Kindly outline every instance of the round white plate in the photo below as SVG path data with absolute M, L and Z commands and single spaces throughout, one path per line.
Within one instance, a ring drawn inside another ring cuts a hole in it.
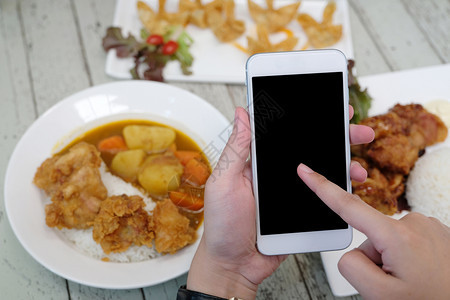
M 136 288 L 158 284 L 179 276 L 187 272 L 199 242 L 185 248 L 172 255 L 166 255 L 142 262 L 126 263 L 105 262 L 91 258 L 81 253 L 54 228 L 49 228 L 45 222 L 45 212 L 44 195 L 32 182 L 36 170 L 43 161 L 85 131 L 115 120 L 130 119 L 147 119 L 166 124 L 181 130 L 195 140 L 204 151 L 214 166 L 226 142 L 231 124 L 219 111 L 199 97 L 186 91 L 166 84 L 146 81 L 120 81 L 90 88 L 75 94 L 59 102 L 40 117 L 30 126 L 16 146 L 9 162 L 5 178 L 5 201 L 6 211 L 12 228 L 23 247 L 41 264 L 53 272 L 69 280 L 95 287 L 121 289 Z M 201 236 L 204 228 L 200 228 L 197 235 Z

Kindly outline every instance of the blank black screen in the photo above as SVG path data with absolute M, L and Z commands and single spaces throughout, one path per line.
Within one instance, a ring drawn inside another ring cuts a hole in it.
M 254 77 L 252 79 L 258 190 L 259 199 L 260 231 L 262 235 L 340 229 L 344 229 L 349 226 L 322 202 L 299 178 L 296 171 L 299 164 L 304 163 L 325 176 L 345 190 L 347 186 L 343 86 L 343 73 L 339 72 L 326 73 Z

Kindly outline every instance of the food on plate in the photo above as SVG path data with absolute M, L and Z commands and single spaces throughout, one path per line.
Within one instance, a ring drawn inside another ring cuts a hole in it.
M 435 217 L 448 226 L 450 226 L 450 148 L 447 147 L 428 152 L 418 159 L 414 167 L 408 176 L 405 196 L 412 211 L 420 212 L 428 216 Z
M 153 155 L 148 157 L 143 164 L 141 169 L 138 174 L 138 181 L 145 190 L 152 195 L 159 196 L 167 195 L 169 191 L 177 190 L 179 188 L 181 180 L 181 176 L 184 172 L 185 169 L 179 160 L 171 153 L 167 153 L 169 154 Z
M 34 184 L 45 191 L 47 195 L 51 198 L 51 203 L 46 205 L 45 209 L 46 215 L 46 224 L 51 227 L 63 228 L 61 227 L 83 229 L 92 226 L 94 219 L 98 212 L 101 203 L 106 197 L 107 191 L 101 179 L 100 173 L 98 169 L 101 163 L 100 153 L 94 146 L 84 142 L 81 142 L 70 148 L 68 152 L 64 154 L 54 156 L 45 160 L 38 169 L 34 177 Z
M 359 161 L 368 171 L 368 179 L 363 183 L 352 181 L 353 192 L 369 204 L 386 214 L 391 215 L 399 210 L 398 200 L 404 193 L 406 177 L 414 166 L 420 154 L 424 152 L 424 148 L 446 140 L 448 130 L 444 123 L 435 115 L 428 112 L 419 104 L 401 105 L 397 104 L 385 114 L 371 117 L 362 120 L 358 123 L 372 128 L 375 132 L 375 140 L 368 144 L 352 146 L 353 159 Z
M 211 173 L 211 169 L 205 156 L 195 142 L 179 130 L 154 122 L 143 120 L 124 120 L 103 125 L 85 133 L 71 143 L 59 153 L 45 160 L 37 170 L 34 180 L 35 185 L 44 190 L 50 198 L 50 202 L 46 207 L 46 222 L 48 226 L 60 228 L 69 239 L 82 248 L 84 253 L 95 253 L 95 247 L 86 242 L 86 234 L 90 234 L 91 238 L 101 246 L 104 255 L 101 259 L 117 261 L 136 261 L 123 258 L 136 252 L 136 247 L 154 248 L 156 252 L 144 250 L 144 259 L 152 258 L 158 253 L 173 253 L 195 241 L 197 230 L 203 219 L 203 200 L 205 183 Z M 119 253 L 128 253 L 121 257 L 113 256 Z
M 342 35 L 342 24 L 334 25 L 332 22 L 334 13 L 336 9 L 336 4 L 334 1 L 330 1 L 326 6 L 323 12 L 322 22 L 317 21 L 313 17 L 306 13 L 302 13 L 297 16 L 297 21 L 299 22 L 308 38 L 308 42 L 315 48 L 325 48 L 335 44 L 341 39 Z
M 142 198 L 136 195 L 128 196 L 124 194 L 122 195 L 112 196 L 108 198 L 101 203 L 99 212 L 95 218 L 93 229 L 93 239 L 100 244 L 106 254 L 113 252 L 122 252 L 126 250 L 133 244 L 139 246 L 145 245 L 151 248 L 154 235 L 153 220 L 151 215 L 144 209 L 146 205 Z
M 127 37 L 123 36 L 120 27 L 109 27 L 103 40 L 103 47 L 105 51 L 115 49 L 117 58 L 134 58 L 134 66 L 129 70 L 133 79 L 142 79 L 158 81 L 164 81 L 163 71 L 168 62 L 175 60 L 179 62 L 183 75 L 192 75 L 191 67 L 194 59 L 189 50 L 194 41 L 187 33 L 198 34 L 199 30 L 192 30 L 191 25 L 204 29 L 210 29 L 218 41 L 222 43 L 229 43 L 248 55 L 264 52 L 291 51 L 295 50 L 302 32 L 306 34 L 306 40 L 298 50 L 304 50 L 310 48 L 325 48 L 335 44 L 342 38 L 342 25 L 333 23 L 333 17 L 337 8 L 336 3 L 332 0 L 324 7 L 321 22 L 316 20 L 306 11 L 296 15 L 302 1 L 296 0 L 284 5 L 276 5 L 273 0 L 265 0 L 265 6 L 257 1 L 249 0 L 237 3 L 233 0 L 178 0 L 178 11 L 166 11 L 166 0 L 158 0 L 158 8 L 154 8 L 144 1 L 137 1 L 136 6 L 138 17 L 143 27 L 140 33 L 141 40 L 135 37 L 138 32 L 128 33 Z M 298 27 L 287 28 L 296 17 L 303 30 Z M 212 52 L 218 46 L 223 47 L 217 43 L 212 43 Z M 248 13 L 248 18 L 241 18 L 243 12 Z M 247 46 L 241 44 L 246 41 L 242 36 L 246 36 Z M 207 35 L 199 35 L 202 40 Z
M 353 193 L 357 195 L 368 204 L 375 208 L 379 211 L 387 215 L 391 215 L 397 212 L 399 209 L 398 199 L 404 192 L 405 187 L 404 182 L 404 176 L 401 174 L 389 172 L 384 172 L 364 158 L 358 157 L 352 157 L 352 160 L 359 162 L 362 167 L 367 170 L 368 177 L 364 183 L 352 181 L 352 185 Z
M 248 45 L 247 48 L 247 52 L 250 56 L 256 53 L 269 52 L 285 51 L 289 51 L 293 50 L 297 43 L 299 39 L 294 36 L 289 36 L 284 40 L 278 43 L 272 44 L 269 38 L 269 32 L 265 24 L 261 23 L 257 25 L 257 39 L 247 36 L 247 41 Z
M 118 152 L 114 157 L 111 162 L 111 166 L 110 167 L 112 171 L 127 181 L 132 182 L 136 180 L 137 176 L 146 156 L 146 152 L 142 149 L 134 149 L 132 150 L 126 150 Z
M 295 16 L 298 9 L 300 5 L 300 1 L 295 3 L 289 4 L 281 7 L 276 10 L 273 5 L 274 0 L 266 0 L 267 9 L 262 7 L 251 0 L 248 0 L 248 6 L 251 18 L 255 21 L 256 24 L 264 24 L 267 28 L 268 32 L 271 33 L 278 31 L 282 29 L 290 23 Z
M 235 15 L 235 5 L 234 0 L 215 0 L 210 3 L 206 6 L 207 22 L 208 26 L 209 26 L 218 40 L 222 42 L 229 42 L 234 40 L 241 36 L 245 31 L 246 27 L 244 22 L 240 20 L 236 20 Z
M 187 25 L 189 17 L 189 13 L 186 11 L 181 11 L 173 13 L 168 13 L 165 9 L 166 0 L 158 0 L 158 11 L 154 11 L 149 5 L 142 1 L 137 1 L 137 9 L 138 15 L 143 25 L 148 32 L 152 34 L 157 34 L 162 35 L 166 34 L 169 29 L 171 25 L 179 25 L 183 26 Z
M 185 216 L 179 213 L 179 209 L 171 200 L 167 199 L 162 201 L 158 202 L 153 212 L 154 225 L 155 231 L 155 247 L 158 252 L 163 253 L 174 253 L 178 250 L 195 241 L 196 236 L 196 232 L 190 225 L 190 220 Z
M 427 147 L 446 140 L 448 130 L 444 123 L 435 115 L 430 113 L 424 109 L 422 105 L 418 104 L 403 105 L 397 104 L 385 114 L 364 119 L 359 124 L 370 126 L 375 132 L 375 139 L 372 143 L 364 145 L 358 145 L 352 148 L 352 151 L 360 157 L 365 157 L 376 163 L 378 167 L 394 172 L 407 175 L 418 158 L 418 153 Z
M 179 10 L 182 11 L 186 11 L 190 14 L 188 20 L 189 24 L 192 24 L 201 28 L 205 28 L 208 26 L 206 16 L 206 6 L 202 4 L 202 0 L 180 0 L 179 3 Z
M 142 79 L 158 81 L 164 81 L 163 70 L 168 62 L 175 60 L 179 62 L 183 74 L 187 75 L 191 74 L 190 68 L 193 62 L 193 58 L 189 51 L 190 47 L 193 42 L 192 38 L 183 30 L 177 30 L 177 28 L 169 26 L 163 35 L 149 32 L 145 30 L 140 31 L 143 41 L 139 41 L 130 33 L 126 39 L 122 34 L 120 27 L 109 27 L 102 41 L 103 49 L 107 52 L 112 49 L 116 49 L 116 56 L 120 58 L 134 58 L 134 67 L 130 69 L 130 73 L 134 79 Z
M 127 146 L 131 149 L 141 149 L 146 151 L 155 152 L 160 152 L 166 150 L 170 145 L 174 143 L 176 135 L 175 131 L 170 128 L 158 126 L 134 125 L 128 125 L 123 130 L 123 135 Z

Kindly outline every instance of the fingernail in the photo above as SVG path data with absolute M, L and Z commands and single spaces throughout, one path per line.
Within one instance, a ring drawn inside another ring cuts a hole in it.
M 302 162 L 299 166 L 299 170 L 300 168 L 303 172 L 308 173 L 314 173 L 314 171 L 304 164 Z

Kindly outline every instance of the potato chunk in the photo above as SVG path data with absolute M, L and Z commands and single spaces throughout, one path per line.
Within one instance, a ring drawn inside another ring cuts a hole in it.
M 166 149 L 175 141 L 176 135 L 174 130 L 166 127 L 158 126 L 136 125 L 128 125 L 123 130 L 123 135 L 127 144 L 128 148 L 133 149 L 142 149 L 146 151 L 158 152 L 162 151 Z
M 146 155 L 145 151 L 141 149 L 135 149 L 133 150 L 122 151 L 115 155 L 111 163 L 111 167 L 112 171 L 116 173 L 123 178 L 129 181 L 134 181 L 137 177 L 137 175 Z
M 150 194 L 157 195 L 164 195 L 168 193 L 168 191 L 175 190 L 179 187 L 180 179 L 184 169 L 182 165 L 176 157 L 171 155 L 155 155 L 147 159 L 138 175 L 138 181 Z

